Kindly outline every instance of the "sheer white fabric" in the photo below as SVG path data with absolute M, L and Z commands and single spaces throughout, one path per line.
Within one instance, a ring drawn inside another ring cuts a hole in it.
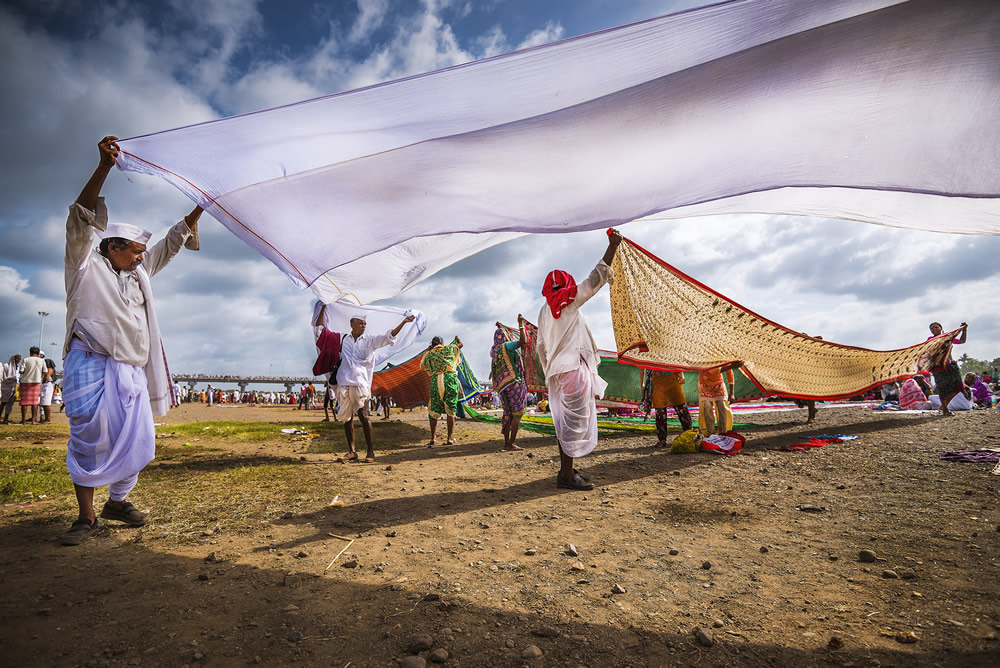
M 586 456 L 592 452 L 597 445 L 598 427 L 594 382 L 594 374 L 582 359 L 577 370 L 560 373 L 547 378 L 550 407 L 557 439 L 563 452 L 574 458 Z
M 338 95 L 122 141 L 120 168 L 163 176 L 303 287 L 327 272 L 339 292 L 354 293 L 366 302 L 365 286 L 375 278 L 378 297 L 390 296 L 477 250 L 442 234 L 555 232 L 602 228 L 653 215 L 660 218 L 739 212 L 813 215 L 945 232 L 1000 234 L 1000 49 L 1000 3 L 990 0 L 830 0 L 735 0 Z
M 423 311 L 380 305 L 360 305 L 346 297 L 326 305 L 322 323 L 328 330 L 345 335 L 351 333 L 350 318 L 363 313 L 365 317 L 367 335 L 379 334 L 393 330 L 406 316 L 413 315 L 415 320 L 404 325 L 391 344 L 376 349 L 372 354 L 372 368 L 377 369 L 393 357 L 409 348 L 426 329 L 427 319 Z M 314 302 L 312 323 L 316 327 L 322 301 Z

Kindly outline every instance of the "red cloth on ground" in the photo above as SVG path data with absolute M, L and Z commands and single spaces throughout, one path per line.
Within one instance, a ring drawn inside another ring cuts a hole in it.
M 313 374 L 317 376 L 334 372 L 339 362 L 341 345 L 341 334 L 332 332 L 324 327 L 316 341 L 318 356 L 313 367 Z
M 559 318 L 563 307 L 572 302 L 577 293 L 577 285 L 573 277 L 567 272 L 560 270 L 553 270 L 547 276 L 544 283 L 542 293 L 546 300 L 554 318 Z

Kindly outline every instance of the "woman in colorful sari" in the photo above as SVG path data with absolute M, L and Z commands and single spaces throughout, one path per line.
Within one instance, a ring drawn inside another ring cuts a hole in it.
M 463 345 L 457 335 L 450 344 L 444 346 L 442 337 L 434 337 L 420 364 L 421 369 L 431 376 L 430 388 L 429 417 L 431 436 L 428 446 L 436 444 L 436 431 L 438 418 L 444 413 L 447 417 L 447 444 L 455 444 L 453 436 L 455 416 L 462 391 L 456 371 L 461 359 L 461 349 Z
M 527 393 L 522 362 L 519 349 L 523 348 L 526 340 L 524 318 L 520 313 L 518 317 L 519 337 L 518 341 L 507 341 L 503 329 L 498 321 L 491 353 L 491 377 L 494 391 L 498 396 L 503 409 L 502 424 L 502 431 L 504 438 L 504 449 L 510 451 L 523 450 L 515 444 L 521 418 L 526 409 Z

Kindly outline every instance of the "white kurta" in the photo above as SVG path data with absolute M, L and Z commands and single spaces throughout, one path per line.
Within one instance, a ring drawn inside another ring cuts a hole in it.
M 99 198 L 95 212 L 75 203 L 70 206 L 66 229 L 65 281 L 67 297 L 66 337 L 63 357 L 67 355 L 73 338 L 82 338 L 91 350 L 108 355 L 120 362 L 144 369 L 149 391 L 149 398 L 154 415 L 165 415 L 170 405 L 171 386 L 148 277 L 160 272 L 179 251 L 191 233 L 185 221 L 180 221 L 169 230 L 165 238 L 146 250 L 142 264 L 132 272 L 116 272 L 108 259 L 96 252 L 94 231 L 106 229 L 108 217 L 103 198 Z

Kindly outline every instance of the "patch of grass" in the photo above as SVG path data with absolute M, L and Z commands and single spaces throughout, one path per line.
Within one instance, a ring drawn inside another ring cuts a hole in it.
M 50 498 L 65 495 L 72 495 L 73 486 L 66 468 L 64 452 L 39 447 L 0 448 L 0 503 L 23 502 L 30 499 L 24 495 L 30 492 L 34 498 L 44 495 Z
M 152 510 L 154 520 L 145 534 L 146 538 L 182 543 L 198 542 L 209 528 L 214 534 L 245 534 L 258 530 L 263 521 L 278 519 L 287 513 L 297 514 L 315 511 L 325 506 L 334 495 L 355 491 L 356 483 L 330 480 L 329 469 L 302 464 L 291 458 L 263 457 L 215 457 L 212 451 L 190 452 L 186 449 L 171 454 L 175 458 L 166 465 L 149 467 L 140 476 L 140 482 L 132 496 L 141 508 L 143 503 Z
M 331 423 L 312 424 L 296 422 L 248 421 L 212 421 L 208 422 L 194 422 L 160 426 L 156 429 L 161 438 L 173 437 L 186 439 L 201 438 L 225 439 L 236 442 L 261 442 L 290 436 L 279 431 L 284 428 L 302 429 L 315 434 L 324 434 L 331 431 Z

